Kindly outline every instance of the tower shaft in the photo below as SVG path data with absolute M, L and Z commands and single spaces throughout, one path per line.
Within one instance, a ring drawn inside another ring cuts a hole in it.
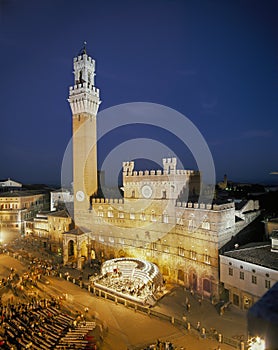
M 97 124 L 96 122 L 98 109 L 100 104 L 99 90 L 94 86 L 95 66 L 95 61 L 84 52 L 74 59 L 74 70 L 75 84 L 70 87 L 68 100 L 72 111 L 72 122 L 73 134 L 72 138 L 73 150 L 73 175 L 74 197 L 74 203 L 75 221 L 76 219 L 76 213 L 80 210 L 87 210 L 89 206 L 89 197 L 97 192 L 98 185 L 97 180 L 98 176 L 97 165 Z

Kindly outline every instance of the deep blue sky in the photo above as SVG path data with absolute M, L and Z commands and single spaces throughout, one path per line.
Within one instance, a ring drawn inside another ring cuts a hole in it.
M 0 132 L 0 179 L 9 177 L 25 183 L 59 183 L 62 158 L 71 135 L 71 113 L 68 101 L 68 87 L 73 84 L 72 62 L 86 39 L 88 52 L 97 62 L 96 85 L 101 91 L 101 110 L 118 104 L 130 102 L 151 102 L 168 106 L 182 113 L 194 123 L 207 142 L 213 156 L 218 180 L 226 173 L 229 179 L 236 181 L 269 182 L 278 182 L 277 176 L 268 173 L 278 170 L 278 100 L 277 96 L 278 10 L 277 1 L 267 0 L 120 0 L 116 1 L 98 0 L 0 0 L 1 127 Z

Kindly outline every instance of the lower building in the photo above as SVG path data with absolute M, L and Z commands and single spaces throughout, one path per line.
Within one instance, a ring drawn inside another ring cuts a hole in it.
M 44 247 L 48 249 L 55 254 L 62 255 L 62 234 L 72 229 L 73 227 L 73 222 L 71 217 L 65 209 L 60 211 L 50 212 L 42 212 L 37 214 L 36 217 L 30 220 L 26 221 L 25 232 L 26 236 L 36 237 L 42 240 Z
M 23 234 L 25 226 L 25 221 L 29 220 L 35 217 L 38 212 L 50 209 L 49 208 L 49 197 L 48 193 L 43 192 L 39 191 L 11 191 L 9 192 L 4 192 L 0 194 L 0 221 L 2 229 L 13 230 L 15 230 Z
M 227 252 L 220 256 L 220 280 L 228 294 L 229 301 L 234 305 L 242 309 L 248 309 L 262 297 L 278 280 L 278 248 L 277 239 L 278 235 L 274 234 L 271 238 L 271 244 L 267 243 L 258 243 L 254 244 Z

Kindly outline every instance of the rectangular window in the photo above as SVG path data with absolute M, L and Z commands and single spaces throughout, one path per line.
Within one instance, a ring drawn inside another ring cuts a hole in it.
M 208 254 L 204 254 L 204 261 L 206 264 L 210 264 L 210 256 Z
M 240 279 L 243 280 L 244 280 L 244 272 L 242 271 L 240 271 Z
M 194 260 L 197 260 L 197 255 L 195 251 L 190 251 L 190 258 Z
M 266 289 L 270 289 L 270 281 L 269 280 L 265 280 L 265 287 Z
M 184 248 L 180 247 L 178 247 L 178 255 L 183 256 L 185 256 L 185 252 Z
M 229 275 L 232 276 L 233 276 L 233 269 L 231 268 L 229 268 Z
M 257 284 L 257 277 L 253 275 L 252 276 L 252 282 L 253 284 Z

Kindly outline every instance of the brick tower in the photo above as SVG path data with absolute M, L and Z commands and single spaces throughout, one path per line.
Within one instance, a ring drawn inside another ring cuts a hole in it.
M 98 110 L 100 103 L 99 90 L 94 86 L 95 66 L 95 62 L 91 57 L 87 55 L 85 44 L 79 55 L 73 59 L 74 72 L 74 86 L 70 86 L 68 99 L 72 112 L 72 116 L 73 134 L 72 138 L 73 150 L 73 169 L 74 203 L 74 215 L 76 224 L 78 225 L 78 218 L 82 215 L 82 211 L 89 209 L 89 197 L 96 192 L 98 187 L 97 178 L 97 140 L 96 119 Z

